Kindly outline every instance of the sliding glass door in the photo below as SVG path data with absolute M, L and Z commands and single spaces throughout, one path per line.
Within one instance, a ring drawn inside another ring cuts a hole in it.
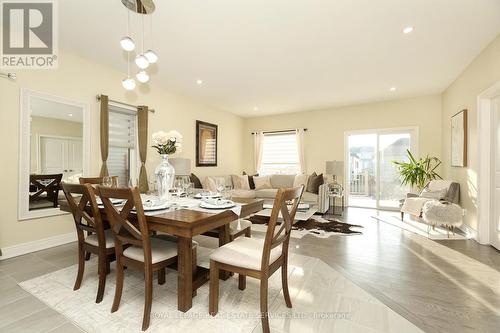
M 416 129 L 411 127 L 406 129 L 394 129 L 350 132 L 346 134 L 346 166 L 347 170 L 346 187 L 348 206 L 387 209 L 398 209 L 400 199 L 404 198 L 409 189 L 401 185 L 397 172 L 392 161 L 398 161 L 407 160 L 406 151 L 409 149 L 416 154 Z

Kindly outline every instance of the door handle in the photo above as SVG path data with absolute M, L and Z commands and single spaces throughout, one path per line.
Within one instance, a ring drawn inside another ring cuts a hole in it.
M 64 170 L 64 172 L 68 172 L 68 170 Z

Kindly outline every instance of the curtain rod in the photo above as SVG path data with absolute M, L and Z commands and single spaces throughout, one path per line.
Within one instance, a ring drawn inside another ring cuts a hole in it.
M 282 130 L 268 131 L 264 131 L 263 134 L 269 134 L 280 133 L 293 132 L 296 130 L 294 129 L 291 129 L 287 130 Z M 308 131 L 308 129 L 307 128 L 303 128 L 304 131 Z M 250 133 L 253 135 L 258 134 L 255 132 Z
M 126 103 L 125 103 L 118 101 L 110 99 L 108 99 L 109 102 L 113 102 L 114 103 L 119 104 L 137 109 L 138 106 Z M 101 95 L 97 95 L 96 97 L 97 101 L 100 101 L 101 99 Z M 148 108 L 149 111 L 153 113 L 155 113 L 155 111 L 154 109 L 150 109 Z

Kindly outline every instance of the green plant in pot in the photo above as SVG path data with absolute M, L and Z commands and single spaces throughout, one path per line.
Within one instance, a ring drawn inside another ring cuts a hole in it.
M 405 186 L 409 186 L 420 191 L 432 180 L 437 179 L 443 179 L 435 170 L 441 165 L 441 161 L 436 157 L 429 157 L 429 154 L 424 158 L 416 159 L 411 152 L 407 149 L 408 162 L 404 161 L 393 161 L 400 175 L 401 184 Z

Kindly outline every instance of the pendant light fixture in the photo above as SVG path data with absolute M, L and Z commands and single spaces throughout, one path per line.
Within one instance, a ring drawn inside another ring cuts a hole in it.
M 142 53 L 136 57 L 135 62 L 137 66 L 141 69 L 145 69 L 149 66 L 149 62 L 145 55 L 144 54 L 144 15 L 143 13 L 141 17 L 142 25 L 142 36 L 141 51 Z
M 157 62 L 158 58 L 158 57 L 154 51 L 153 50 L 154 46 L 153 29 L 153 19 L 151 15 L 150 23 L 150 27 L 151 43 L 151 49 L 147 50 L 145 54 L 144 53 L 145 56 L 148 60 L 150 64 L 153 64 Z
M 127 36 L 123 37 L 120 41 L 120 44 L 123 49 L 124 50 L 128 52 L 133 51 L 135 48 L 135 44 L 133 40 L 130 36 L 130 13 L 131 12 L 127 11 Z
M 157 63 L 158 57 L 152 48 L 153 46 L 153 42 L 151 42 L 151 49 L 144 51 L 145 34 L 144 33 L 144 16 L 147 15 L 152 14 L 155 9 L 154 0 L 122 0 L 122 2 L 128 10 L 127 11 L 127 35 L 120 40 L 120 44 L 123 49 L 128 52 L 127 55 L 127 78 L 122 81 L 122 86 L 127 90 L 134 90 L 136 86 L 136 82 L 145 83 L 149 81 L 150 77 L 146 70 L 150 64 Z M 140 15 L 142 30 L 142 36 L 140 53 L 136 53 L 134 61 L 139 70 L 135 76 L 135 80 L 130 75 L 130 52 L 137 50 L 135 42 L 130 36 L 130 11 L 131 11 Z M 152 18 L 150 30 L 151 36 L 151 41 L 153 35 Z
M 135 89 L 136 85 L 135 81 L 134 79 L 130 77 L 130 57 L 128 52 L 127 57 L 127 78 L 123 80 L 122 81 L 122 85 L 125 89 L 130 91 Z

